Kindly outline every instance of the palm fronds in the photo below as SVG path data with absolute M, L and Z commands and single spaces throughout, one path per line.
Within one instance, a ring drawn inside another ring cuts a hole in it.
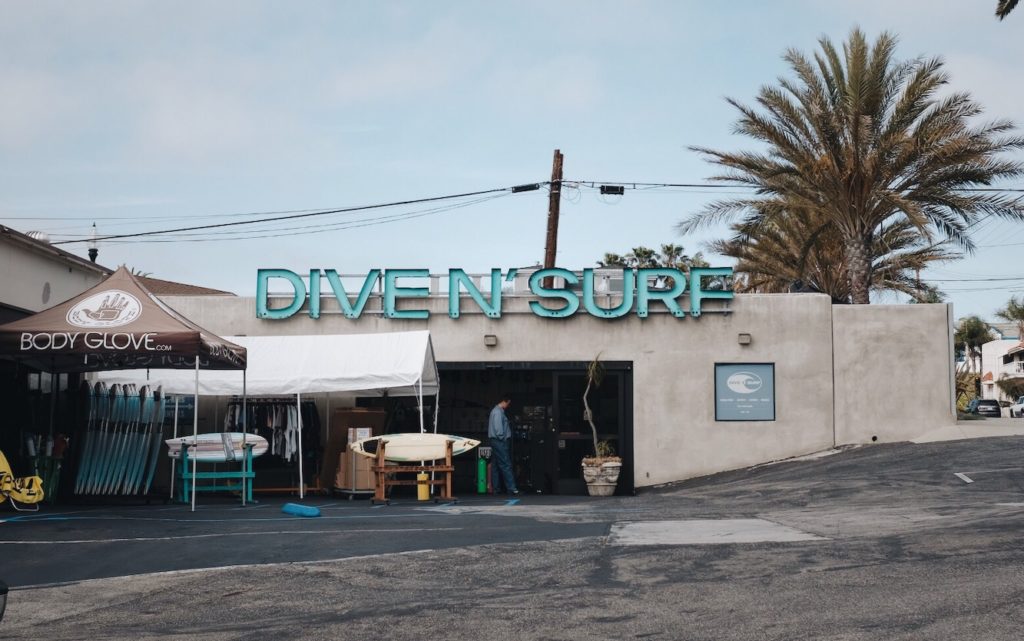
M 784 54 L 793 76 L 761 89 L 754 108 L 731 99 L 727 101 L 740 113 L 734 131 L 761 144 L 760 152 L 732 152 L 692 147 L 721 170 L 712 180 L 755 188 L 752 196 L 717 201 L 676 225 L 682 234 L 707 225 L 736 220 L 745 229 L 787 228 L 793 216 L 810 216 L 836 236 L 826 252 L 831 263 L 844 269 L 853 303 L 869 303 L 878 238 L 898 220 L 901 233 L 916 235 L 927 245 L 943 239 L 970 253 L 974 248 L 969 231 L 981 219 L 992 216 L 1024 221 L 1024 202 L 993 191 L 964 191 L 1024 174 L 1024 164 L 1000 158 L 1001 153 L 1024 148 L 1024 138 L 1012 136 L 1013 124 L 1003 120 L 974 125 L 983 108 L 965 93 L 939 94 L 949 82 L 940 59 L 895 60 L 896 37 L 885 32 L 872 43 L 856 28 L 840 49 L 824 37 L 819 40 L 820 51 L 811 58 L 793 49 Z

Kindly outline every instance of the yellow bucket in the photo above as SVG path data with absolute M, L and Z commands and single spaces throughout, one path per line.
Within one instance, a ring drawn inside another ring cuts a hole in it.
M 426 472 L 417 473 L 417 496 L 419 501 L 427 501 L 430 497 L 430 487 L 428 483 L 429 476 Z

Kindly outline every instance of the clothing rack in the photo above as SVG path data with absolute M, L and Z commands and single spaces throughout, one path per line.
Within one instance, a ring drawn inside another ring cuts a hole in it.
M 301 394 L 286 396 L 267 396 L 253 397 L 233 395 L 228 401 L 224 424 L 225 430 L 238 429 L 245 432 L 256 433 L 269 430 L 268 439 L 272 445 L 272 454 L 290 463 L 297 458 L 298 466 L 298 487 L 259 487 L 258 492 L 298 492 L 300 498 L 304 498 L 307 485 L 305 478 L 304 461 L 306 451 L 316 451 L 320 443 L 320 421 L 315 399 L 303 399 Z M 265 408 L 275 408 L 284 414 L 256 416 L 257 411 L 270 411 Z M 319 474 L 311 489 L 320 490 Z M 295 433 L 290 435 L 292 428 Z

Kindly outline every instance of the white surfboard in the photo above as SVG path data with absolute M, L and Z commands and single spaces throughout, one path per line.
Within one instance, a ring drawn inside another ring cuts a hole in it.
M 180 454 L 182 443 L 198 444 L 189 448 L 189 460 L 194 458 L 199 462 L 217 462 L 242 461 L 244 455 L 243 442 L 253 445 L 253 458 L 260 456 L 268 451 L 269 445 L 266 439 L 256 434 L 235 432 L 211 433 L 199 434 L 197 439 L 192 436 L 180 437 L 166 440 L 169 458 L 178 458 Z
M 355 442 L 351 447 L 354 452 L 367 457 L 376 458 L 380 442 L 385 442 L 385 460 L 396 462 L 407 462 L 430 461 L 444 458 L 446 454 L 446 443 L 452 440 L 452 454 L 456 455 L 466 452 L 479 445 L 480 441 L 452 435 L 429 433 L 398 433 L 373 437 Z

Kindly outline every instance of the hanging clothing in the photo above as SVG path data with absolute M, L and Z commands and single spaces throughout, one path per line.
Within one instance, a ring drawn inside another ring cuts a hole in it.
M 269 454 L 278 457 L 288 464 L 297 463 L 300 447 L 305 460 L 319 461 L 321 446 L 320 420 L 315 401 L 311 399 L 303 399 L 299 409 L 294 401 L 287 399 L 262 399 L 258 398 L 247 399 L 244 411 L 241 400 L 233 400 L 229 402 L 224 421 L 224 431 L 247 431 L 258 434 L 266 439 L 270 445 Z

